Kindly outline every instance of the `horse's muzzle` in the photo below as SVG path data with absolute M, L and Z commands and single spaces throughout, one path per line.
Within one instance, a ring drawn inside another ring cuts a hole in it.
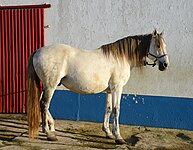
M 165 71 L 168 67 L 168 63 L 166 62 L 161 63 L 160 61 L 159 66 L 159 70 L 161 71 Z

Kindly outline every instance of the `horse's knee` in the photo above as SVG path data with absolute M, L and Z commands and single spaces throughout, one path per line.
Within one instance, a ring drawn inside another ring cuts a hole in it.
M 112 106 L 111 108 L 110 106 L 106 108 L 106 113 L 112 113 Z
M 114 107 L 112 110 L 114 116 L 118 116 L 119 114 L 120 108 L 118 107 Z

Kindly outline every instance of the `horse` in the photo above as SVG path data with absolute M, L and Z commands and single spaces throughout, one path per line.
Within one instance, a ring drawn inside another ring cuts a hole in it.
M 47 134 L 47 139 L 53 141 L 58 139 L 55 134 L 54 119 L 49 111 L 49 107 L 51 99 L 57 86 L 61 84 L 71 91 L 86 94 L 106 92 L 106 106 L 102 130 L 106 133 L 106 137 L 114 139 L 117 144 L 124 144 L 125 142 L 120 133 L 119 124 L 120 104 L 122 91 L 124 86 L 130 78 L 130 70 L 134 67 L 142 67 L 148 65 L 154 66 L 157 65 L 159 70 L 162 71 L 167 70 L 169 65 L 169 61 L 166 49 L 166 44 L 163 36 L 163 32 L 159 33 L 155 30 L 152 33 L 125 37 L 114 42 L 106 44 L 95 50 L 83 50 L 69 46 L 70 45 L 60 44 L 48 46 L 40 48 L 31 54 L 29 58 L 28 67 L 28 105 L 27 109 L 29 132 L 29 138 L 35 138 L 39 132 L 40 120 L 42 118 L 42 131 Z M 112 132 L 109 127 L 109 119 L 112 112 L 113 116 Z M 43 86 L 41 94 L 40 90 L 40 82 Z M 152 64 L 148 62 L 152 60 Z

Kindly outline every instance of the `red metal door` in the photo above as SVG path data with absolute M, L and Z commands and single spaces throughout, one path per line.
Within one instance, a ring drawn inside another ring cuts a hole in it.
M 26 113 L 26 105 L 27 99 L 26 95 L 27 83 L 26 81 L 27 77 L 26 73 L 27 71 L 28 58 L 33 51 L 43 46 L 44 46 L 44 8 L 49 8 L 51 4 L 44 4 L 42 5 L 38 5 L 16 6 L 0 6 L 0 113 Z

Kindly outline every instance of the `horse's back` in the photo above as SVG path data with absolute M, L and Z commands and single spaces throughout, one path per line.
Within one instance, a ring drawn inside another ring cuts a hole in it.
M 53 45 L 47 46 L 40 48 L 36 51 L 36 53 L 34 57 L 38 58 L 36 59 L 41 59 L 41 61 L 49 59 L 50 61 L 54 61 L 55 62 L 56 60 L 61 61 L 60 58 L 63 59 L 61 58 L 66 58 L 72 56 L 74 54 L 75 48 L 72 47 L 68 45 L 63 44 L 59 44 L 57 45 Z

